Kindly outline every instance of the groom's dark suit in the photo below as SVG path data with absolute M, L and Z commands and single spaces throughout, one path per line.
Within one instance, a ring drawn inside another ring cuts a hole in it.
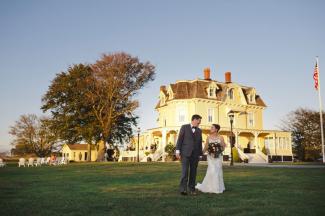
M 200 128 L 195 128 L 194 134 L 192 129 L 191 124 L 186 124 L 181 127 L 178 138 L 176 146 L 176 150 L 180 151 L 182 168 L 182 172 L 181 177 L 180 184 L 179 188 L 181 192 L 187 191 L 187 183 L 190 190 L 193 191 L 195 190 L 196 174 L 199 160 L 199 156 L 202 155 L 202 132 Z M 188 179 L 188 172 L 190 168 L 190 173 Z

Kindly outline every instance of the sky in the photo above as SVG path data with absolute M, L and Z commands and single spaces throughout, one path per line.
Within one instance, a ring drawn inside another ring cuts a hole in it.
M 315 91 L 312 77 L 315 63 L 315 56 L 319 56 L 321 83 L 325 83 L 325 68 L 322 76 L 322 66 L 325 61 L 325 0 L 245 0 L 183 1 L 165 0 L 157 1 L 143 0 L 133 1 L 121 0 L 117 1 L 101 0 L 19 0 L 0 0 L 0 151 L 10 150 L 12 137 L 8 134 L 9 128 L 23 114 L 34 113 L 41 116 L 41 99 L 56 74 L 66 70 L 71 65 L 81 63 L 93 63 L 105 53 L 123 51 L 138 57 L 142 61 L 149 61 L 156 66 L 156 79 L 139 92 L 140 107 L 136 112 L 140 117 L 139 126 L 144 130 L 156 126 L 157 114 L 154 109 L 159 95 L 159 87 L 180 80 L 202 78 L 204 67 L 211 67 L 211 78 L 224 82 L 224 72 L 231 71 L 233 82 L 254 87 L 268 106 L 264 113 L 264 129 L 278 129 L 281 121 L 290 112 L 300 107 L 319 109 L 317 92 Z M 324 96 L 325 85 L 321 91 Z

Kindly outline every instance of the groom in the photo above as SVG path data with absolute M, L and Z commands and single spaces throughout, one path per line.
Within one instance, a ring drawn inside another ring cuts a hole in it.
M 182 125 L 179 134 L 176 146 L 176 155 L 177 159 L 181 159 L 182 168 L 182 172 L 181 177 L 179 188 L 181 195 L 187 195 L 187 185 L 191 195 L 196 195 L 195 188 L 197 167 L 198 165 L 200 155 L 202 155 L 202 131 L 198 127 L 201 122 L 202 117 L 196 114 L 192 116 L 191 123 L 189 124 Z

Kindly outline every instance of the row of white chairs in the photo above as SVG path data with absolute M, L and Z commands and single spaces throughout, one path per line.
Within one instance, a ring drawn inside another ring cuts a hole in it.
M 52 161 L 50 157 L 44 158 L 45 157 L 39 158 L 39 157 L 35 159 L 31 157 L 27 160 L 24 158 L 20 158 L 18 162 L 18 167 L 24 166 L 25 168 L 26 164 L 28 167 L 31 166 L 51 165 L 63 165 L 68 163 L 68 159 L 64 157 L 57 157 L 56 160 Z
M 0 158 L 0 167 L 5 167 L 6 165 L 6 163 L 2 160 L 4 159 Z

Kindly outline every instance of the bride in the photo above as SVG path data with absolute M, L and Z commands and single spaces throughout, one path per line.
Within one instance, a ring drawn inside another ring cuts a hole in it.
M 203 184 L 197 183 L 196 188 L 200 191 L 206 193 L 222 193 L 225 189 L 223 178 L 222 161 L 222 154 L 215 154 L 210 152 L 207 156 L 208 166 L 206 174 L 202 183 Z M 220 125 L 216 124 L 212 124 L 210 134 L 208 137 L 205 144 L 203 151 L 204 152 L 208 151 L 209 147 L 209 143 L 210 145 L 210 149 L 212 143 L 216 143 L 220 144 L 221 148 L 220 150 L 223 151 L 225 148 L 225 143 L 223 137 L 218 134 L 218 133 L 220 129 Z

